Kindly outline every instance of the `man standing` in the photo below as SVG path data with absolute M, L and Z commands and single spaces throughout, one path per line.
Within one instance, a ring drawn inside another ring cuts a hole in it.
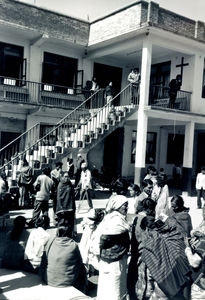
M 55 214 L 56 211 L 57 195 L 57 188 L 61 178 L 62 170 L 62 162 L 57 162 L 56 164 L 56 168 L 51 171 L 51 179 L 53 180 L 54 184 L 53 202 L 53 210 Z
M 77 155 L 76 166 L 75 164 L 76 169 L 75 174 L 75 186 L 76 188 L 78 184 L 81 176 L 82 167 L 82 163 L 86 162 L 85 161 L 82 157 L 80 153 Z
M 82 170 L 80 180 L 78 186 L 79 184 L 80 190 L 80 200 L 84 199 L 86 197 L 88 202 L 89 208 L 93 208 L 93 206 L 91 196 L 92 190 L 91 177 L 91 173 L 89 169 L 88 168 L 87 163 L 83 162 L 81 166 L 82 168 Z
M 34 205 L 33 216 L 30 222 L 29 223 L 30 227 L 33 227 L 36 223 L 40 215 L 40 214 L 42 210 L 43 215 L 47 215 L 48 217 L 48 211 L 49 209 L 48 202 L 50 198 L 50 194 L 54 184 L 52 179 L 49 177 L 50 173 L 50 169 L 51 168 L 47 167 L 42 170 L 43 174 L 39 175 L 36 180 L 34 184 L 34 189 L 37 189 L 36 197 Z
M 132 103 L 138 104 L 137 103 L 139 87 L 139 83 L 141 78 L 140 73 L 138 68 L 134 68 L 134 70 L 133 68 L 128 76 L 127 80 L 132 84 L 131 91 Z
M 60 221 L 60 225 L 63 226 L 69 227 L 73 235 L 74 227 L 75 207 L 74 189 L 69 177 L 68 172 L 65 172 L 62 177 L 57 189 L 57 200 L 56 213 L 58 220 L 58 224 Z
M 177 93 L 180 89 L 182 84 L 182 79 L 181 75 L 177 75 L 176 78 L 177 79 L 172 79 L 169 84 L 169 98 L 170 96 L 169 101 L 169 108 L 174 108 L 175 104 L 176 96 L 177 98 Z
M 201 195 L 205 201 L 205 167 L 202 167 L 201 170 L 201 172 L 197 174 L 196 182 L 197 198 L 197 206 L 199 210 L 201 207 Z

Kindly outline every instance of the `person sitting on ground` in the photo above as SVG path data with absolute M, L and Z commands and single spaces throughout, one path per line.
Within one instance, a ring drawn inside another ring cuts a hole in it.
M 25 229 L 26 220 L 24 216 L 19 216 L 14 219 L 13 226 L 12 230 L 7 233 L 7 235 L 3 254 L 2 261 L 2 267 L 5 268 L 20 270 L 24 270 L 24 254 L 27 241 L 29 236 L 29 232 Z
M 152 193 L 152 198 L 156 203 L 156 219 L 158 218 L 161 213 L 167 214 L 169 209 L 171 205 L 169 202 L 169 192 L 168 185 L 166 185 L 166 183 L 163 177 L 162 176 L 158 176 L 157 179 L 157 183 L 154 185 Z
M 49 217 L 47 216 L 40 216 L 35 225 L 36 225 L 36 228 L 32 230 L 30 234 L 26 245 L 25 252 L 25 259 L 28 263 L 28 266 L 30 265 L 30 268 L 28 267 L 28 271 L 30 271 L 36 273 L 38 272 L 38 269 L 41 263 L 41 261 L 45 246 L 48 241 L 50 237 L 50 236 L 46 230 L 49 226 Z
M 192 225 L 191 218 L 189 214 L 189 208 L 184 207 L 184 201 L 182 197 L 178 195 L 176 195 L 172 197 L 171 202 L 171 207 L 168 212 L 167 215 L 175 219 L 178 227 L 179 227 L 180 232 L 182 232 L 186 237 L 190 237 L 190 233 L 192 229 Z
M 72 227 L 59 226 L 57 230 L 56 237 L 50 239 L 47 244 L 45 250 L 40 268 L 40 272 L 43 282 L 50 286 L 57 287 L 64 287 L 73 286 L 84 293 L 86 292 L 87 281 L 85 268 L 83 264 L 79 249 L 77 244 L 71 237 L 72 231 Z
M 152 192 L 153 188 L 153 182 L 149 179 L 144 179 L 141 184 L 142 190 L 141 195 L 140 193 L 138 197 L 136 197 L 136 201 L 134 207 L 137 214 L 139 210 L 140 212 L 141 210 L 141 204 L 142 204 L 141 202 L 145 199 L 149 197 L 151 197 Z
M 74 232 L 74 228 L 75 212 L 76 208 L 75 203 L 74 188 L 71 182 L 69 177 L 68 172 L 64 172 L 64 173 L 58 186 L 57 191 L 57 200 L 56 213 L 58 222 L 58 224 L 61 219 L 61 223 L 63 226 L 67 226 L 67 225 L 71 227 L 72 232 Z
M 194 283 L 192 284 L 191 293 L 192 298 L 190 299 L 205 299 L 205 206 L 204 206 L 202 211 L 203 219 L 202 223 L 195 229 L 191 231 L 191 240 L 185 239 L 186 247 L 185 252 L 188 259 L 189 263 L 193 268 L 192 276 L 193 280 Z

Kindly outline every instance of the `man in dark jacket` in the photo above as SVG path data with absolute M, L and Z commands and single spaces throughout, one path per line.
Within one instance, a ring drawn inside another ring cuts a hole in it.
M 169 98 L 170 96 L 169 103 L 169 108 L 174 108 L 175 104 L 175 101 L 177 96 L 177 92 L 179 91 L 182 84 L 182 79 L 181 75 L 177 75 L 176 78 L 177 79 L 172 79 L 169 84 Z
M 75 204 L 74 193 L 74 189 L 69 177 L 68 172 L 65 172 L 58 186 L 57 191 L 57 199 L 56 214 L 58 219 L 58 223 L 60 222 L 61 225 L 70 227 L 72 232 L 73 232 L 74 226 L 75 208 L 76 210 Z

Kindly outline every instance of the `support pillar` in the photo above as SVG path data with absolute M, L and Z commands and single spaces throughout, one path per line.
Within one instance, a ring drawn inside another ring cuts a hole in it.
M 193 156 L 194 136 L 195 124 L 194 122 L 190 122 L 185 125 L 185 133 L 184 152 L 183 160 L 182 179 L 182 189 L 183 195 L 191 195 L 192 185 L 192 174 L 193 160 Z
M 148 118 L 145 111 L 145 106 L 147 106 L 149 101 L 149 96 L 150 74 L 151 69 L 152 47 L 152 43 L 147 36 L 143 43 L 142 55 L 141 66 L 141 75 L 140 92 L 140 96 L 138 112 L 137 130 L 136 143 L 135 166 L 135 178 L 134 182 L 139 185 L 140 185 L 143 178 L 144 178 L 145 172 L 146 146 L 147 134 Z
M 138 121 L 137 130 L 136 145 L 135 164 L 135 184 L 139 185 L 140 186 L 143 179 L 145 175 L 145 168 L 146 150 L 147 130 L 148 120 L 147 116 L 144 110 L 143 109 L 139 109 L 138 112 Z

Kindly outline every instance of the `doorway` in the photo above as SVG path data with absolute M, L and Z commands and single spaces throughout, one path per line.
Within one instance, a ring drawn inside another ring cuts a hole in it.
M 105 138 L 104 145 L 104 151 L 103 166 L 107 173 L 110 178 L 115 178 L 119 176 L 121 176 L 122 162 L 123 152 L 124 132 L 124 128 L 118 128 L 113 132 L 109 135 L 109 136 Z
M 112 82 L 113 84 L 114 95 L 118 94 L 121 90 L 122 70 L 122 68 L 110 66 L 108 65 L 98 63 L 94 63 L 94 69 L 93 76 L 96 77 L 97 81 L 98 84 L 100 88 L 104 88 L 110 83 L 108 82 Z M 114 105 L 116 105 L 118 104 L 118 100 L 116 98 L 116 102 L 115 100 Z
M 205 166 L 205 154 L 204 156 L 205 150 L 205 133 L 198 133 L 197 143 L 197 147 L 196 164 L 197 173 L 200 172 L 202 166 Z

